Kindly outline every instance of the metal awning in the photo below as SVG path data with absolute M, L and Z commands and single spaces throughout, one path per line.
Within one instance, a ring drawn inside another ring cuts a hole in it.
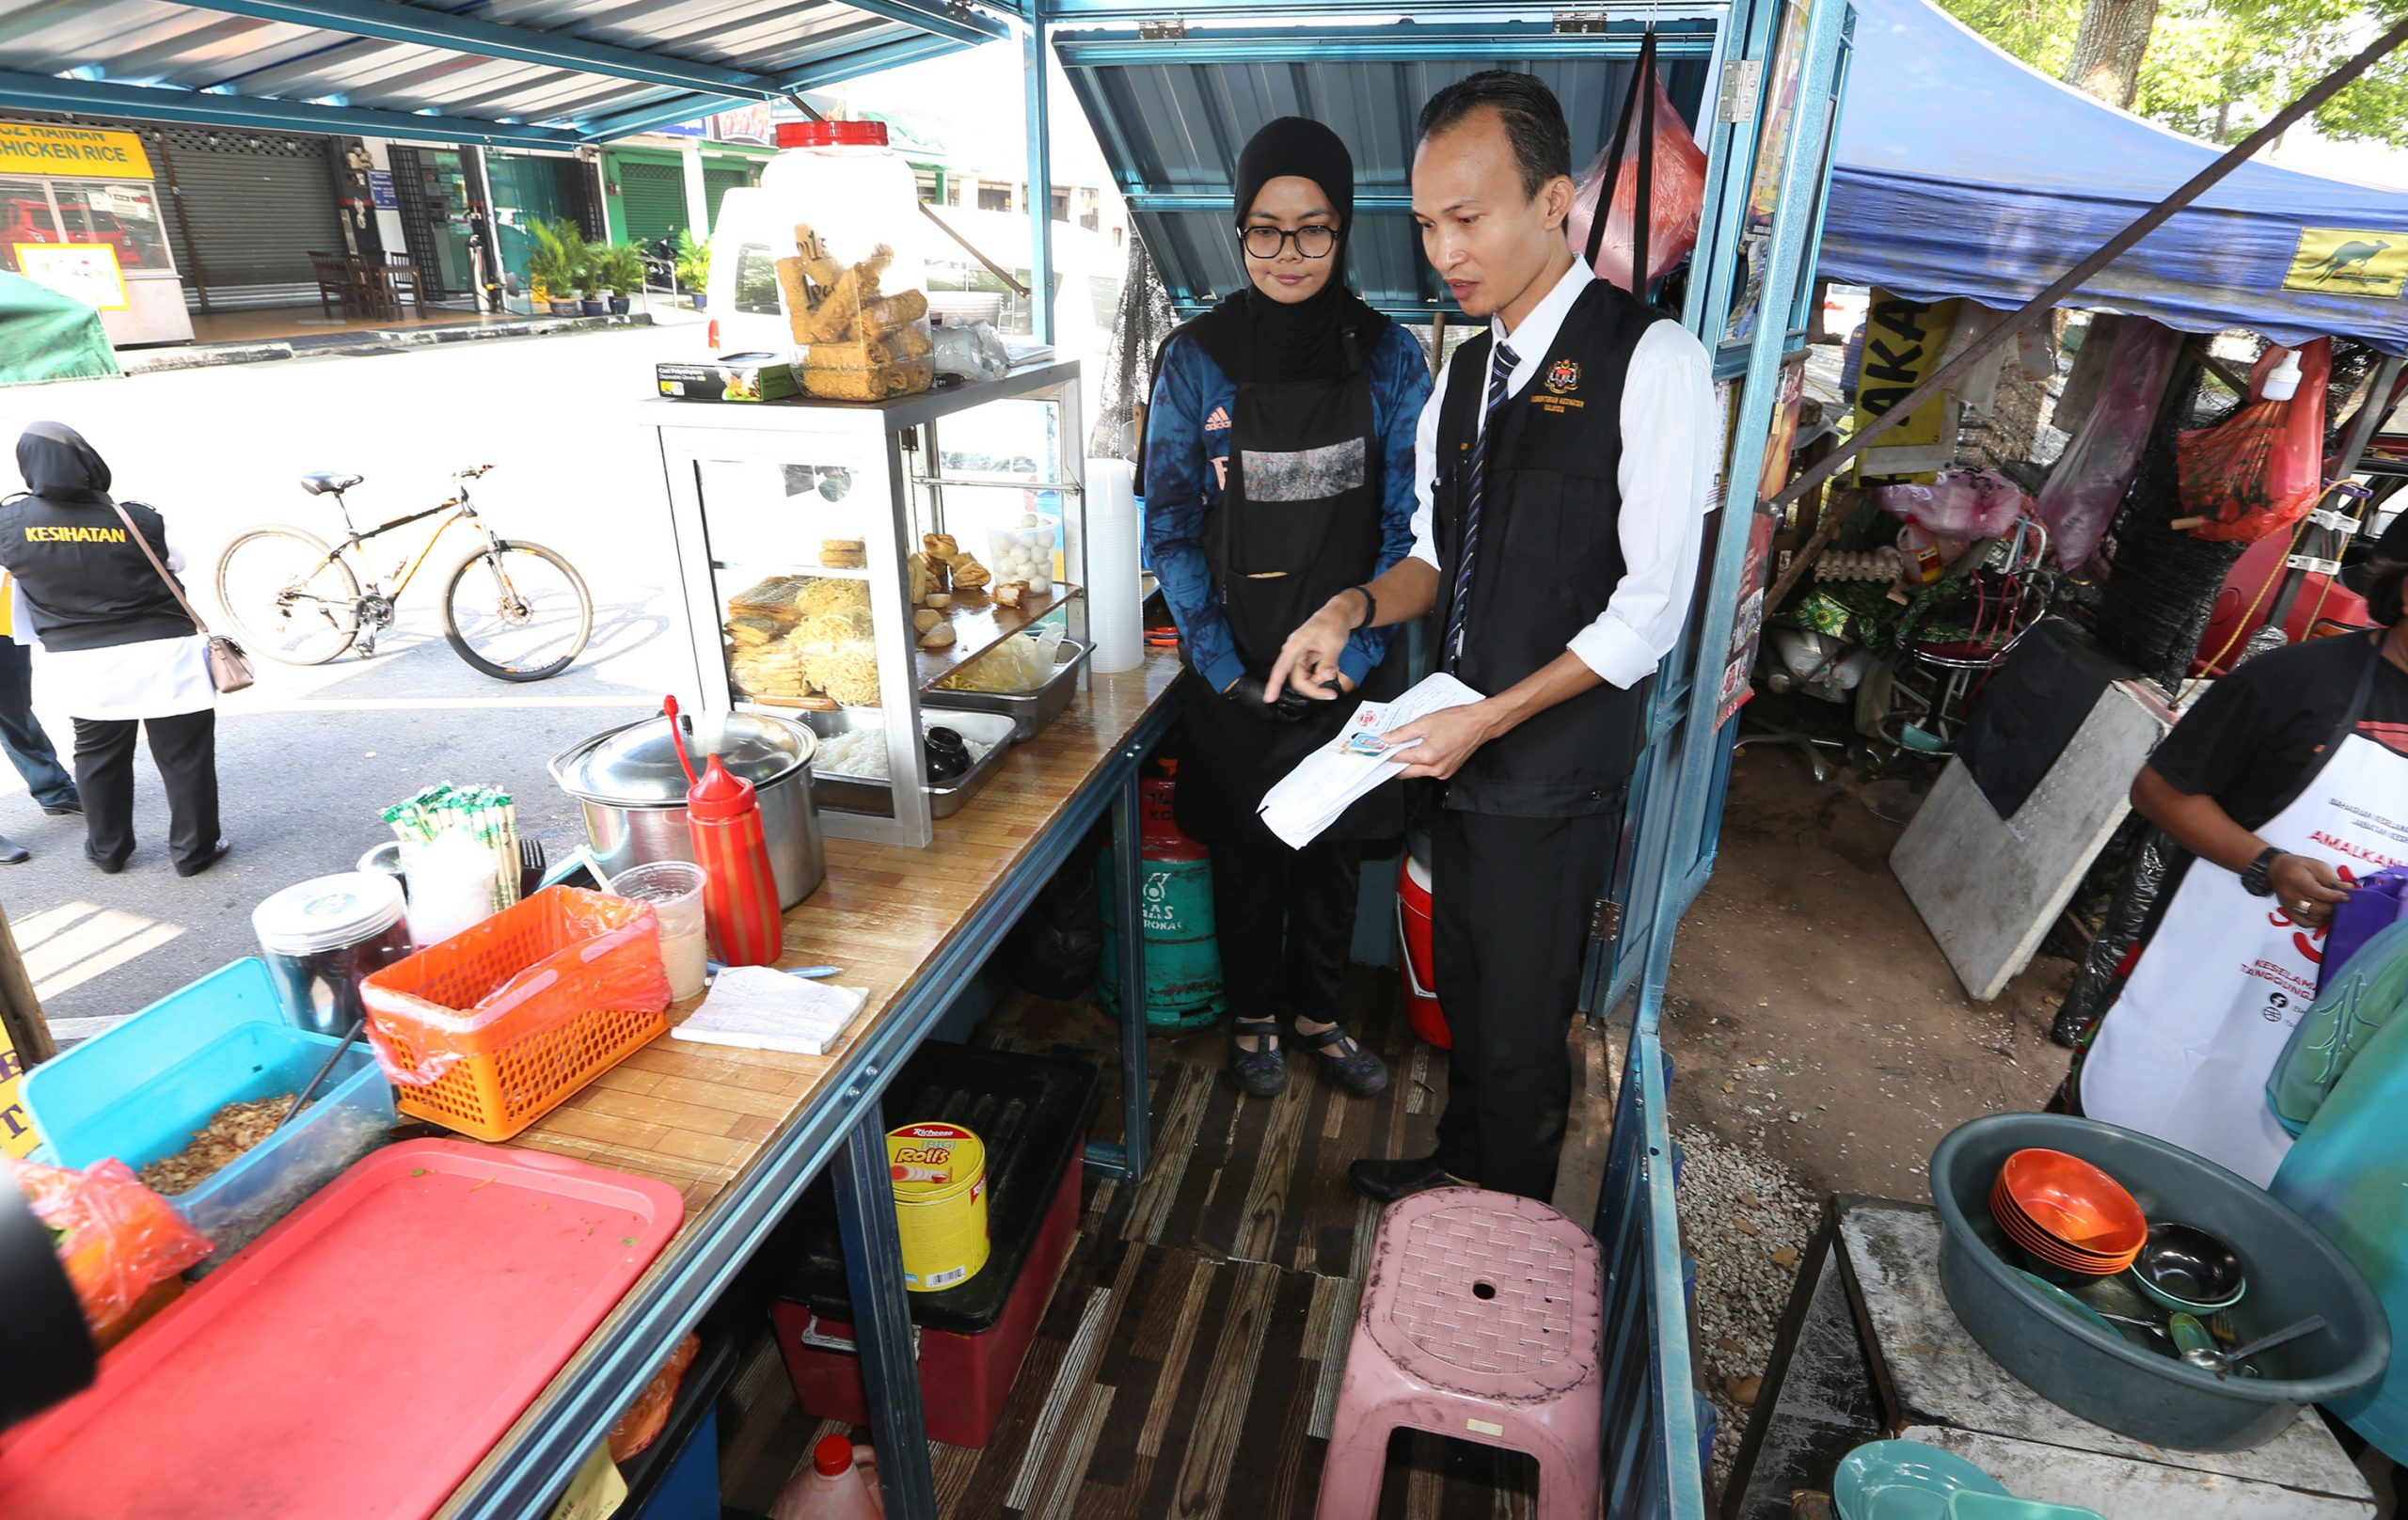
M 1609 137 L 1633 75 L 1644 23 L 1616 19 L 1611 25 L 1500 20 L 1421 22 L 1370 15 L 1327 21 L 1307 30 L 1275 26 L 1190 27 L 1138 25 L 1057 31 L 1055 48 L 1129 205 L 1133 222 L 1182 316 L 1200 311 L 1244 279 L 1230 226 L 1235 157 L 1255 127 L 1282 114 L 1313 117 L 1334 127 L 1355 159 L 1357 235 L 1350 240 L 1350 275 L 1366 300 L 1395 317 L 1421 321 L 1452 305 L 1422 256 L 1410 216 L 1409 175 L 1418 108 L 1436 89 L 1475 70 L 1499 67 L 1539 75 L 1562 102 L 1571 127 L 1576 172 Z M 1719 33 L 1713 21 L 1693 16 L 1657 21 L 1659 56 L 1671 97 L 1694 123 L 1713 67 Z
M 0 107 L 226 125 L 562 149 L 595 143 L 863 74 L 1011 34 L 1006 21 L 958 0 L 474 0 L 449 6 L 382 0 L 0 0 Z

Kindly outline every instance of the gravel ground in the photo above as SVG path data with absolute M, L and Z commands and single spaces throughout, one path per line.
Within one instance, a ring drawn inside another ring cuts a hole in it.
M 1755 1149 L 1722 1140 L 1702 1129 L 1688 1129 L 1676 1136 L 1686 1159 L 1678 1192 L 1686 1248 L 1698 1263 L 1692 1328 L 1702 1382 L 1720 1415 L 1708 1480 L 1709 1493 L 1719 1493 L 1744 1431 L 1796 1272 L 1819 1213 L 1820 1199 L 1796 1174 Z

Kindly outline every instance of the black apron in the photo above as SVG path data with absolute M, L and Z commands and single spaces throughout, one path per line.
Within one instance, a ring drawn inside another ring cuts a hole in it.
M 1223 501 L 1206 526 L 1205 544 L 1216 591 L 1241 662 L 1256 677 L 1267 675 L 1288 636 L 1338 593 L 1373 578 L 1383 543 L 1382 449 L 1370 383 L 1350 333 L 1343 378 L 1267 385 L 1238 384 Z M 1354 692 L 1315 706 L 1301 721 L 1283 722 L 1243 710 L 1238 699 L 1196 686 L 1180 719 L 1176 815 L 1182 830 L 1206 843 L 1243 837 L 1272 838 L 1257 815 L 1262 797 L 1317 746 L 1333 743 L 1361 701 L 1391 699 L 1404 688 L 1402 637 Z M 1324 837 L 1360 839 L 1400 835 L 1404 820 L 1402 787 L 1377 788 L 1342 815 Z

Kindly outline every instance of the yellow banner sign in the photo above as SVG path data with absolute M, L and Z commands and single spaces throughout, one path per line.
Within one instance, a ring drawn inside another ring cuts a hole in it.
M 23 1102 L 20 1089 L 24 1068 L 22 1059 L 14 1050 L 5 1030 L 0 1030 L 0 1156 L 22 1158 L 39 1147 L 40 1137 Z
M 135 133 L 57 124 L 0 121 L 0 173 L 83 179 L 148 180 L 155 176 L 141 141 Z
M 1854 425 L 1859 431 L 1892 409 L 1939 369 L 1960 309 L 1958 301 L 1919 302 L 1874 290 L 1865 320 Z M 1948 463 L 1955 448 L 1956 403 L 1945 394 L 1926 402 L 1867 450 L 1858 473 L 1861 483 L 1917 476 L 1926 479 Z
M 2408 231 L 2381 231 L 2322 228 L 2305 228 L 2282 287 L 2286 291 L 2390 298 L 2400 297 L 2408 277 Z

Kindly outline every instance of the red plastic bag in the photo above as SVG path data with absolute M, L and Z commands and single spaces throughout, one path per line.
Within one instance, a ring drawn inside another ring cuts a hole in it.
M 1596 275 L 1628 290 L 1632 283 L 1633 221 L 1638 198 L 1639 163 L 1645 123 L 1632 119 L 1647 94 L 1654 99 L 1646 272 L 1651 282 L 1667 273 L 1694 249 L 1703 208 L 1706 155 L 1691 135 L 1666 90 L 1659 72 L 1651 66 L 1642 68 L 1616 139 L 1625 145 L 1602 242 L 1592 263 Z M 1600 184 L 1615 153 L 1615 144 L 1601 150 L 1578 180 L 1566 231 L 1576 259 L 1587 255 Z
M 2290 528 L 2312 508 L 2322 493 L 2321 454 L 2331 356 L 2330 339 L 2317 339 L 2298 350 L 2302 375 L 2296 394 L 2289 402 L 2255 400 L 2215 427 L 2178 434 L 2176 442 L 2178 496 L 2185 519 L 2205 519 L 2183 524 L 2199 540 L 2248 543 Z M 2270 344 L 2248 376 L 2251 397 L 2262 397 L 2265 382 L 2288 351 Z
M 39 1219 L 54 1233 L 55 1248 L 92 1332 L 99 1338 L 159 1283 L 203 1260 L 213 1248 L 173 1206 L 142 1183 L 122 1162 L 109 1158 L 80 1171 L 25 1162 L 13 1163 L 14 1177 Z
M 607 1439 L 612 1462 L 623 1465 L 648 1448 L 663 1431 L 671 1407 L 685 1374 L 699 1350 L 699 1336 L 690 1333 L 681 1340 L 637 1398 L 611 1426 Z

